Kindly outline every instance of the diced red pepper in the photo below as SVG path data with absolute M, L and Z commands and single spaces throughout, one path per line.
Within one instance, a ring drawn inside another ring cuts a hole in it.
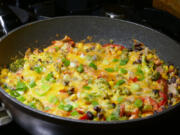
M 66 93 L 68 92 L 64 89 L 60 89 L 62 90 L 60 90 L 58 91 L 62 93 Z
M 72 47 L 75 47 L 75 42 L 72 40 L 68 42 Z
M 132 114 L 137 116 L 138 118 L 139 110 L 138 108 L 136 109 L 132 112 Z
M 146 97 L 140 97 L 140 98 L 143 102 L 144 104 L 146 99 L 144 98 Z
M 112 47 L 120 47 L 120 50 L 123 50 L 125 47 L 121 45 L 117 44 L 104 44 L 103 47 L 111 46 Z
M 159 106 L 157 102 L 153 99 L 150 97 L 149 98 L 150 104 L 153 106 L 154 110 L 158 111 L 159 110 Z
M 85 114 L 78 119 L 82 120 L 87 120 L 88 119 L 87 114 Z
M 162 106 L 166 104 L 167 102 L 167 96 L 164 92 L 160 91 L 159 94 L 161 98 L 164 98 L 158 103 L 160 107 L 161 106 Z
M 132 78 L 129 78 L 130 81 L 137 82 L 138 80 L 138 78 L 136 77 Z
M 168 90 L 167 80 L 163 79 L 162 80 L 164 86 L 164 90 L 163 88 L 165 94 L 167 94 Z
M 160 79 L 156 81 L 159 83 L 161 83 L 161 79 Z
M 57 42 L 55 41 L 50 42 L 53 44 L 54 44 Z
M 123 103 L 120 107 L 120 117 L 122 117 L 125 113 L 125 105 Z
M 80 114 L 84 114 L 84 111 L 82 109 L 78 108 L 76 108 L 76 111 Z

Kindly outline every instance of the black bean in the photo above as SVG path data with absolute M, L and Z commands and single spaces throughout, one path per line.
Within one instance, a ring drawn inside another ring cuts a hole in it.
M 90 49 L 89 48 L 84 51 L 89 52 L 90 52 Z
M 94 115 L 89 111 L 86 113 L 87 115 L 88 120 L 93 120 L 94 119 Z
M 92 58 L 93 61 L 96 61 L 98 59 L 97 55 L 94 55 Z
M 75 88 L 72 88 L 68 89 L 68 94 L 70 95 L 74 94 Z
M 132 52 L 134 50 L 132 48 L 128 48 L 128 52 Z
M 173 98 L 173 94 L 171 93 L 168 94 L 168 99 L 172 99 Z
M 42 60 L 40 59 L 37 60 L 40 62 L 42 62 Z
M 141 64 L 142 62 L 141 58 L 140 60 L 139 58 L 137 61 L 138 64 Z
M 172 101 L 170 101 L 169 103 L 168 101 L 168 106 L 172 106 Z
M 173 78 L 172 76 L 170 80 L 168 80 L 169 85 L 170 84 L 173 83 L 176 83 L 176 77 L 174 75 Z
M 105 117 L 104 116 L 102 113 L 98 113 L 97 116 L 100 120 L 101 119 Z
M 67 86 L 69 85 L 69 81 L 64 81 L 64 85 Z
M 96 112 L 100 112 L 101 110 L 102 109 L 98 106 L 95 106 L 94 109 Z
M 115 108 L 116 106 L 116 104 L 114 103 L 112 103 L 112 107 Z
M 90 50 L 94 50 L 95 48 L 95 46 L 94 46 L 90 48 Z
M 172 65 L 173 66 L 175 65 L 171 62 L 167 62 L 169 63 L 166 65 L 171 66 Z
M 140 42 L 139 44 L 135 44 L 134 47 L 135 52 L 136 51 L 140 51 L 143 50 L 142 45 Z
M 159 91 L 160 90 L 154 89 L 152 90 L 155 95 L 159 95 Z
M 161 109 L 164 110 L 166 109 L 165 106 L 161 106 Z
M 133 62 L 133 64 L 141 64 L 142 63 L 141 59 L 137 59 L 139 60 Z
M 158 72 L 155 72 L 152 77 L 153 82 L 154 81 L 157 81 L 161 76 L 162 75 Z
M 154 111 L 154 114 L 157 114 L 158 112 L 159 111 Z
M 136 46 L 135 51 L 140 51 L 144 48 L 140 47 L 137 47 Z

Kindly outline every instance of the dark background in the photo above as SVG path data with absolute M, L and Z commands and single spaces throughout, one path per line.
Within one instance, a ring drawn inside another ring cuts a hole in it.
M 178 42 L 180 42 L 180 20 L 174 16 L 164 11 L 159 10 L 152 7 L 152 0 L 0 0 L 0 37 L 6 34 L 13 29 L 26 23 L 38 20 L 46 19 L 50 17 L 62 16 L 71 15 L 84 15 L 99 16 L 103 16 L 131 21 L 142 24 L 149 27 L 153 28 L 169 36 Z M 110 133 L 113 134 L 120 134 L 124 133 L 128 134 L 148 134 L 146 133 L 156 134 L 159 132 L 163 134 L 169 131 L 173 134 L 180 134 L 178 132 L 179 128 L 177 127 L 180 120 L 180 111 L 177 111 L 175 114 L 156 123 L 151 123 L 150 125 L 146 125 L 139 127 L 128 129 L 124 129 L 117 133 Z M 20 127 L 13 121 L 9 124 L 2 127 L 0 127 L 0 135 L 18 134 L 23 135 L 30 135 Z M 101 134 L 106 134 L 105 132 Z

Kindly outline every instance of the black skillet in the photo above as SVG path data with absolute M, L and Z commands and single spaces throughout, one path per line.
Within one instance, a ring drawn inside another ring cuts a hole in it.
M 170 61 L 176 65 L 180 65 L 180 60 L 177 59 L 180 57 L 180 46 L 174 41 L 168 37 L 156 31 L 138 24 L 126 21 L 120 20 L 111 19 L 102 17 L 82 16 L 71 16 L 67 17 L 61 17 L 35 22 L 18 28 L 11 32 L 7 35 L 2 38 L 0 42 L 0 65 L 6 65 L 10 63 L 12 58 L 16 56 L 22 57 L 21 54 L 24 53 L 27 48 L 42 48 L 50 44 L 51 40 L 60 39 L 64 37 L 64 35 L 69 35 L 73 40 L 78 41 L 85 39 L 88 36 L 93 36 L 93 41 L 97 41 L 103 43 L 108 43 L 109 40 L 112 39 L 117 43 L 123 44 L 126 47 L 130 47 L 132 43 L 132 39 L 136 39 L 143 42 L 147 46 L 152 49 L 156 49 L 160 57 L 166 61 Z M 105 122 L 83 121 L 61 117 L 45 113 L 31 108 L 19 102 L 15 99 L 8 95 L 4 90 L 0 88 L 0 96 L 1 100 L 5 103 L 6 107 L 11 113 L 14 119 L 19 125 L 30 133 L 40 135 L 40 134 L 49 135 L 55 135 L 65 133 L 82 133 L 91 134 L 96 132 L 120 130 L 120 131 L 125 128 L 131 128 L 137 127 L 154 123 L 168 117 L 172 116 L 174 112 L 177 112 L 180 107 L 180 104 L 170 107 L 166 110 L 162 112 L 149 117 L 134 120 Z

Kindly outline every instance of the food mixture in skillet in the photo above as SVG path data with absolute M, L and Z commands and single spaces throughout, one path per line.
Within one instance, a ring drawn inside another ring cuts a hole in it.
M 83 120 L 105 121 L 118 120 L 126 120 L 146 117 L 162 111 L 170 106 L 180 102 L 180 79 L 177 74 L 177 69 L 172 65 L 168 65 L 160 59 L 153 50 L 150 50 L 141 43 L 135 41 L 134 46 L 128 49 L 120 45 L 112 44 L 108 44 L 102 45 L 98 43 L 88 43 L 80 42 L 76 43 L 69 37 L 67 36 L 62 40 L 53 41 L 52 45 L 41 51 L 37 49 L 32 52 L 29 48 L 25 54 L 24 58 L 15 61 L 9 65 L 9 68 L 4 68 L 1 70 L 0 79 L 1 87 L 5 89 L 5 91 L 18 100 L 31 107 L 52 114 L 65 117 Z

